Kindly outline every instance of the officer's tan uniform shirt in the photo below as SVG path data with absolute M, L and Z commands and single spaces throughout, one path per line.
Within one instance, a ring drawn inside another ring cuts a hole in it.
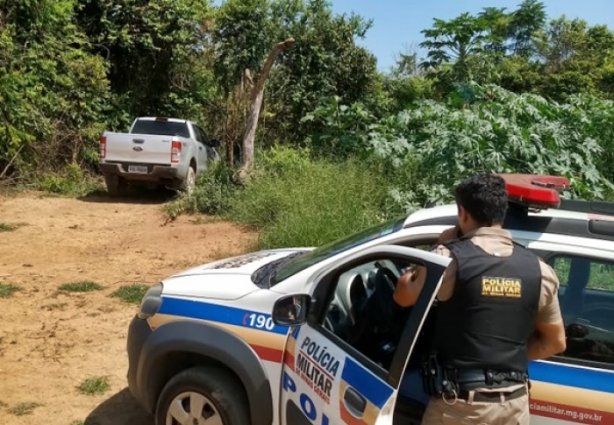
M 553 269 L 547 264 L 540 259 L 539 263 L 542 275 L 540 297 L 538 307 L 538 311 L 535 320 L 536 323 L 555 323 L 561 321 L 561 316 L 557 293 L 559 284 L 558 279 Z M 513 245 L 511 235 L 507 230 L 497 228 L 483 227 L 467 235 L 473 243 L 489 254 L 503 257 L 512 255 L 513 250 Z M 442 285 L 438 294 L 437 298 L 442 301 L 448 300 L 453 295 L 457 271 L 457 264 L 453 259 L 445 271 L 443 278 Z M 450 251 L 443 245 L 439 245 L 434 251 L 440 254 L 447 256 L 451 256 Z

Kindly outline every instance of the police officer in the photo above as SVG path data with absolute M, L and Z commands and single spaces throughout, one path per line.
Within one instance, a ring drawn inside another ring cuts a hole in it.
M 508 204 L 504 181 L 501 177 L 490 174 L 475 175 L 460 183 L 455 190 L 459 224 L 441 234 L 436 252 L 453 257 L 452 261 L 444 273 L 438 299 L 433 350 L 424 369 L 423 378 L 431 396 L 422 421 L 425 425 L 473 424 L 502 425 L 516 424 L 529 425 L 529 417 L 527 373 L 529 360 L 546 358 L 565 350 L 565 333 L 557 297 L 558 281 L 554 271 L 530 251 L 512 242 L 510 233 L 502 228 Z M 424 284 L 425 268 L 419 268 L 401 275 L 393 296 L 396 303 L 402 306 L 409 306 L 415 303 Z

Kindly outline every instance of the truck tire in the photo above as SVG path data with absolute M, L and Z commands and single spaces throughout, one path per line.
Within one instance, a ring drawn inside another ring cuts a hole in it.
M 200 423 L 208 423 L 224 425 L 249 425 L 248 402 L 244 389 L 234 376 L 219 366 L 199 366 L 182 371 L 169 380 L 163 389 L 158 400 L 155 413 L 156 425 L 174 425 Z
M 126 181 L 122 177 L 115 175 L 105 175 L 104 177 L 106 186 L 107 188 L 107 192 L 112 196 L 117 196 L 122 195 L 126 193 L 127 185 Z
M 185 180 L 182 182 L 181 189 L 184 193 L 190 194 L 192 193 L 196 184 L 196 173 L 192 165 L 190 165 L 187 172 Z

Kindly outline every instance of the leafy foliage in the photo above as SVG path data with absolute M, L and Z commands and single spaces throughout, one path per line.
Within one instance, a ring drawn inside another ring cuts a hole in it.
M 373 128 L 370 138 L 373 153 L 390 165 L 390 170 L 406 167 L 417 172 L 415 181 L 398 188 L 408 206 L 438 203 L 450 199 L 450 188 L 463 177 L 479 171 L 492 172 L 510 172 L 567 175 L 573 181 L 577 195 L 593 198 L 603 198 L 611 189 L 611 182 L 597 167 L 604 152 L 605 139 L 610 133 L 597 132 L 591 123 L 591 117 L 597 116 L 603 119 L 613 104 L 606 102 L 591 106 L 592 99 L 576 98 L 569 104 L 558 104 L 532 94 L 517 95 L 494 86 L 483 87 L 472 85 L 458 88 L 448 103 L 439 103 L 429 100 L 417 103 L 415 107 L 383 121 Z
M 194 213 L 198 212 L 213 215 L 220 215 L 228 211 L 232 197 L 239 188 L 235 184 L 232 179 L 233 171 L 230 167 L 220 162 L 208 169 L 198 177 L 196 186 L 192 193 L 188 194 L 184 194 L 179 198 L 164 207 L 165 213 L 170 219 L 174 219 L 181 214 L 186 213 Z
M 102 182 L 99 178 L 95 177 L 75 164 L 69 164 L 69 165 L 57 171 L 52 171 L 44 173 L 38 173 L 32 177 L 29 187 L 40 190 L 60 195 L 77 196 L 83 196 L 102 189 Z
M 86 152 L 92 148 L 95 135 L 101 130 L 100 119 L 108 92 L 103 59 L 88 53 L 89 40 L 72 21 L 74 2 L 70 0 L 33 0 L 25 2 L 0 1 L 0 169 L 10 166 L 14 170 L 22 170 L 31 166 L 53 167 L 56 163 L 74 162 L 88 156 Z

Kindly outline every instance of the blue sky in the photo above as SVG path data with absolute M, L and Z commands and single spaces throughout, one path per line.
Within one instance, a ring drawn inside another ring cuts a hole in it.
M 365 18 L 373 20 L 373 24 L 364 39 L 357 42 L 373 52 L 378 60 L 378 70 L 387 71 L 394 63 L 396 54 L 400 52 L 412 52 L 418 50 L 418 45 L 423 39 L 421 30 L 432 26 L 433 18 L 450 19 L 464 12 L 478 13 L 485 7 L 505 7 L 509 11 L 516 9 L 522 0 L 507 1 L 503 0 L 331 0 L 335 13 L 348 13 L 353 12 Z M 614 29 L 614 0 L 543 0 L 548 18 L 553 19 L 564 15 L 569 18 L 580 18 L 585 20 L 591 25 L 606 24 L 610 29 Z

